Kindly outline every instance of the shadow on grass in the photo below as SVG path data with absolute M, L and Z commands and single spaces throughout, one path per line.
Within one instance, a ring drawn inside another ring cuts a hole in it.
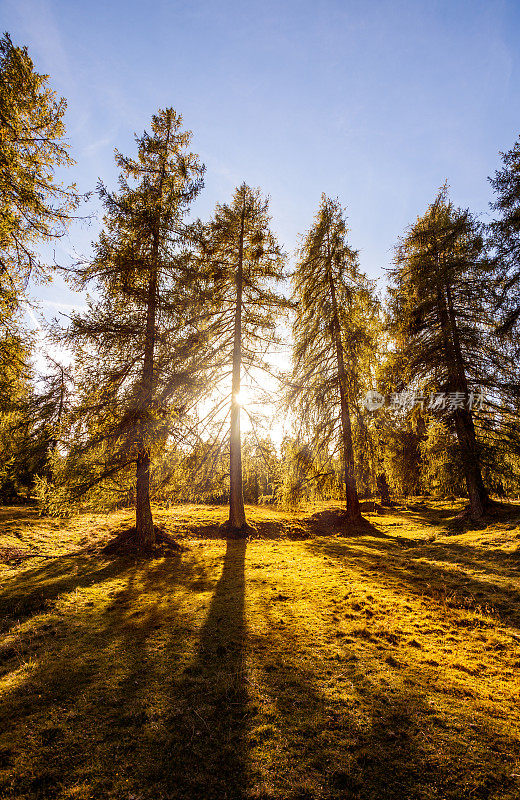
M 253 519 L 248 534 L 248 540 L 304 540 L 309 538 L 312 534 L 306 523 L 290 524 L 275 520 L 259 520 Z M 183 530 L 178 527 L 171 528 L 171 534 L 181 541 L 193 539 L 228 541 L 228 532 L 222 522 L 197 524 L 191 523 Z
M 516 525 L 520 524 L 520 508 L 518 504 L 508 503 L 504 501 L 494 501 L 486 515 L 480 520 L 473 520 L 467 516 L 461 516 L 463 509 L 443 508 L 435 508 L 431 504 L 417 503 L 409 505 L 403 513 L 407 516 L 411 516 L 421 523 L 440 528 L 446 534 L 457 535 L 465 531 L 486 529 L 488 526 L 503 522 L 510 522 L 514 520 Z
M 385 533 L 381 531 L 365 518 L 353 523 L 349 518 L 346 511 L 339 507 L 331 507 L 296 518 L 289 516 L 285 519 L 280 515 L 281 519 L 260 519 L 249 506 L 248 520 L 252 523 L 248 533 L 248 541 L 267 540 L 282 540 L 292 541 L 307 540 L 314 536 L 349 535 L 353 536 L 368 535 L 386 537 Z M 160 519 L 165 526 L 169 525 L 172 535 L 181 541 L 193 539 L 215 539 L 226 540 L 228 535 L 224 522 L 212 522 L 191 520 L 183 526 L 173 525 L 171 517 L 165 516 Z M 257 507 L 260 512 L 266 510 L 262 507 Z
M 490 728 L 467 725 L 473 720 L 472 713 L 452 699 L 448 722 L 436 709 L 436 699 L 419 672 L 415 674 L 388 656 L 390 650 L 372 641 L 352 643 L 341 640 L 335 648 L 316 647 L 305 646 L 300 637 L 301 621 L 286 612 L 282 627 L 275 612 L 269 619 L 268 645 L 252 638 L 257 671 L 262 670 L 262 692 L 269 697 L 273 707 L 272 724 L 253 734 L 252 745 L 260 748 L 260 760 L 269 759 L 272 782 L 256 795 L 263 800 L 323 800 L 461 800 L 467 796 L 488 800 L 493 797 L 514 797 L 515 783 L 507 768 L 511 744 Z
M 34 524 L 39 521 L 38 508 L 25 504 L 20 506 L 0 506 L 0 524 L 16 525 L 21 524 Z
M 518 576 L 520 570 L 515 558 L 496 550 L 488 551 L 450 542 L 422 542 L 396 537 L 371 543 L 365 540 L 358 545 L 354 542 L 334 542 L 314 541 L 308 545 L 311 550 L 335 557 L 354 570 L 367 569 L 376 575 L 382 584 L 389 581 L 394 585 L 399 584 L 417 595 L 431 597 L 432 601 L 457 607 L 482 611 L 504 625 L 520 628 L 520 591 L 508 585 L 501 585 L 496 579 Z M 461 571 L 460 565 L 481 570 L 484 575 L 475 575 Z M 497 573 L 497 564 L 502 568 Z
M 429 786 L 437 767 L 423 748 L 418 733 L 430 711 L 425 699 L 403 688 L 387 694 L 367 677 L 365 665 L 347 649 L 326 663 L 321 663 L 303 650 L 298 638 L 298 627 L 287 618 L 282 630 L 272 618 L 269 636 L 269 651 L 264 654 L 264 663 L 260 665 L 261 644 L 257 645 L 257 667 L 263 666 L 263 690 L 276 710 L 272 725 L 257 734 L 266 751 L 268 743 L 275 788 L 257 795 L 264 799 L 305 800 L 322 797 L 328 800 L 400 800 L 404 797 L 422 797 L 421 788 Z M 341 697 L 342 687 L 347 687 L 347 700 Z
M 15 621 L 22 622 L 28 617 L 38 614 L 50 609 L 53 603 L 60 595 L 77 589 L 89 587 L 117 577 L 124 574 L 135 565 L 135 561 L 127 559 L 103 560 L 101 564 L 91 553 L 81 552 L 54 558 L 36 566 L 23 569 L 13 578 L 4 582 L 0 596 L 0 625 L 5 629 Z
M 310 531 L 315 536 L 339 536 L 346 537 L 369 536 L 379 538 L 391 538 L 385 533 L 367 519 L 363 517 L 358 521 L 352 521 L 345 510 L 337 508 L 332 508 L 323 510 L 314 514 L 306 521 Z
M 13 643 L 3 654 L 0 677 L 5 679 L 0 696 L 0 795 L 27 800 L 64 797 L 143 798 L 241 798 L 248 753 L 243 743 L 247 696 L 243 663 L 245 648 L 244 591 L 245 542 L 229 542 L 218 584 L 193 555 L 151 562 L 133 562 L 123 558 L 97 566 L 80 557 L 61 558 L 38 569 L 27 570 L 31 594 L 39 595 L 38 584 L 46 600 L 56 599 L 62 592 L 74 599 L 76 589 L 90 589 L 67 613 L 52 609 L 38 618 L 38 609 L 32 606 L 33 618 L 18 633 L 11 631 Z M 199 600 L 215 589 L 203 626 L 197 621 L 205 612 Z M 15 581 L 10 593 L 18 604 L 23 596 L 22 586 Z
M 66 592 L 69 611 L 57 607 L 27 620 L 16 647 L 2 667 L 0 701 L 0 796 L 16 800 L 92 800 L 318 800 L 452 800 L 515 797 L 505 770 L 511 741 L 501 741 L 491 729 L 469 727 L 470 715 L 451 697 L 447 723 L 434 711 L 426 678 L 403 668 L 387 660 L 389 650 L 370 640 L 353 643 L 334 638 L 335 628 L 328 629 L 329 640 L 314 639 L 303 611 L 287 596 L 278 593 L 274 602 L 261 595 L 255 602 L 253 631 L 248 634 L 245 615 L 245 541 L 229 540 L 223 559 L 197 558 L 195 547 L 178 558 L 141 562 L 120 559 L 98 564 L 76 554 L 23 573 L 3 589 L 22 599 L 25 579 L 30 594 L 41 588 L 53 602 Z M 309 548 L 350 565 L 350 577 L 362 568 L 378 574 L 381 585 L 397 579 L 401 591 L 425 589 L 399 557 L 401 544 L 390 537 L 347 542 L 315 540 L 298 548 L 302 553 Z M 268 545 L 253 543 L 260 557 L 270 558 Z M 245 668 L 246 653 L 254 671 L 254 684 Z M 318 612 L 328 600 L 316 598 Z M 439 586 L 446 579 L 439 570 Z
M 191 758 L 183 772 L 183 789 L 178 797 L 201 798 L 243 798 L 246 781 L 248 755 L 246 737 L 249 713 L 246 664 L 245 579 L 244 568 L 246 545 L 245 540 L 228 540 L 222 572 L 211 601 L 210 609 L 201 630 L 196 656 L 186 670 L 181 692 L 188 703 L 186 720 L 191 728 Z

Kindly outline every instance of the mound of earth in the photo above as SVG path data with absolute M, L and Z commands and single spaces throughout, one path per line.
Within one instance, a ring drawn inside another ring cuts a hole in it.
M 340 532 L 344 535 L 357 535 L 362 531 L 368 528 L 372 528 L 369 522 L 363 519 L 354 521 L 345 509 L 337 508 L 330 508 L 313 514 L 309 519 L 308 522 L 310 528 L 315 535 L 327 535 Z
M 155 538 L 155 545 L 147 553 L 143 551 L 136 539 L 136 531 L 135 527 L 123 530 L 103 548 L 103 552 L 109 555 L 143 555 L 148 554 L 156 557 L 178 555 L 184 548 L 169 534 L 158 526 L 154 526 Z
M 235 527 L 231 526 L 230 522 L 226 521 L 219 526 L 219 532 L 222 537 L 229 539 L 247 539 L 257 535 L 257 529 L 247 523 L 240 527 Z

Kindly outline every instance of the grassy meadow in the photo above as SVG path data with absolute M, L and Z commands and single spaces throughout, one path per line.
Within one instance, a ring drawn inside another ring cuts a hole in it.
M 231 800 L 238 797 L 259 800 L 516 800 L 520 795 L 520 504 L 502 505 L 489 525 L 468 529 L 456 516 L 463 504 L 417 500 L 383 513 L 365 513 L 366 527 L 346 530 L 326 504 L 293 513 L 262 507 L 246 508 L 256 532 L 248 541 L 222 539 L 218 525 L 226 519 L 225 507 L 185 506 L 156 511 L 156 520 L 183 545 L 179 555 L 148 560 L 129 555 L 109 556 L 102 548 L 131 522 L 131 513 L 85 514 L 66 521 L 39 517 L 31 508 L 3 508 L 0 512 L 0 720 L 0 797 L 12 800 L 112 798 L 119 800 Z

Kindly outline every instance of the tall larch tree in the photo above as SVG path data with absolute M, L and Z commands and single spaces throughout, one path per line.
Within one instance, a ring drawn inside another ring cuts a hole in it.
M 284 255 L 270 227 L 268 200 L 262 197 L 260 190 L 251 188 L 244 183 L 237 188 L 230 204 L 218 204 L 213 217 L 204 229 L 203 257 L 211 267 L 214 281 L 214 309 L 215 351 L 223 369 L 231 367 L 229 458 L 229 471 L 230 481 L 228 529 L 231 535 L 245 535 L 248 528 L 244 509 L 240 423 L 241 407 L 240 390 L 243 370 L 260 370 L 269 367 L 264 358 L 268 345 L 276 340 L 276 319 L 281 310 L 288 307 L 288 301 L 277 289 L 277 284 L 284 279 Z
M 471 517 L 482 518 L 489 502 L 481 471 L 481 445 L 476 438 L 472 398 L 478 396 L 486 380 L 484 365 L 486 358 L 486 313 L 485 298 L 488 291 L 489 266 L 485 254 L 481 229 L 469 212 L 454 208 L 448 198 L 447 189 L 443 187 L 424 215 L 410 228 L 397 247 L 390 291 L 390 329 L 395 338 L 402 382 L 414 386 L 424 392 L 435 391 L 457 399 L 452 409 L 447 402 L 444 416 L 452 425 L 456 434 L 464 469 Z
M 339 455 L 343 471 L 347 514 L 353 520 L 359 520 L 361 515 L 356 482 L 352 421 L 352 405 L 359 400 L 360 375 L 359 368 L 362 351 L 368 348 L 370 340 L 370 320 L 376 312 L 372 285 L 359 269 L 358 254 L 348 243 L 348 230 L 345 213 L 339 202 L 323 195 L 314 223 L 304 238 L 293 275 L 293 300 L 297 306 L 293 327 L 293 359 L 292 388 L 289 395 L 291 406 L 296 407 L 305 429 L 311 437 L 311 450 L 322 458 L 327 452 L 331 459 Z
M 32 477 L 26 469 L 19 467 L 20 461 L 36 463 L 30 457 L 20 430 L 31 426 L 31 420 L 24 411 L 33 393 L 30 384 L 34 373 L 29 362 L 33 341 L 25 327 L 23 314 L 29 280 L 47 280 L 52 273 L 42 254 L 46 246 L 64 235 L 73 212 L 80 200 L 74 185 L 64 186 L 56 177 L 56 171 L 73 165 L 65 135 L 64 115 L 66 108 L 65 99 L 57 97 L 50 87 L 48 76 L 36 72 L 26 48 L 15 46 L 6 32 L 0 39 L 0 371 L 0 427 L 3 439 L 1 473 L 11 475 L 16 468 L 26 484 Z
M 68 458 L 72 475 L 77 466 L 79 492 L 125 469 L 135 468 L 136 543 L 143 551 L 154 547 L 156 537 L 150 502 L 151 461 L 154 448 L 164 445 L 167 438 L 176 435 L 196 383 L 204 339 L 201 307 L 197 305 L 205 290 L 197 294 L 198 279 L 187 245 L 189 237 L 185 218 L 191 203 L 202 188 L 204 168 L 197 156 L 188 150 L 192 134 L 182 129 L 182 117 L 169 107 L 153 116 L 150 131 L 137 138 L 137 159 L 116 153 L 116 162 L 121 172 L 118 192 L 111 192 L 101 183 L 98 190 L 105 207 L 104 226 L 96 246 L 93 260 L 76 268 L 74 278 L 80 289 L 93 286 L 99 299 L 89 299 L 87 312 L 74 314 L 64 338 L 75 348 L 78 373 L 78 391 L 82 399 L 75 413 L 74 440 L 70 445 Z

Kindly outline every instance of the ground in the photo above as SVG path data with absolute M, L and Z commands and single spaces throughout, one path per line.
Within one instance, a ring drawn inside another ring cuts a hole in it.
M 102 545 L 131 522 L 130 512 L 82 516 L 69 520 L 40 519 L 29 508 L 0 509 L 0 606 L 2 633 L 0 648 L 0 797 L 12 800 L 108 798 L 116 800 L 234 800 L 350 800 L 516 800 L 520 795 L 520 503 L 504 506 L 488 526 L 468 530 L 455 518 L 462 504 L 422 501 L 383 513 L 366 513 L 367 527 L 353 530 L 335 525 L 332 511 L 317 507 L 293 514 L 266 508 L 246 509 L 257 532 L 248 542 L 221 540 L 218 525 L 227 516 L 224 507 L 185 506 L 156 512 L 157 521 L 184 546 L 176 557 L 149 559 L 104 555 Z

